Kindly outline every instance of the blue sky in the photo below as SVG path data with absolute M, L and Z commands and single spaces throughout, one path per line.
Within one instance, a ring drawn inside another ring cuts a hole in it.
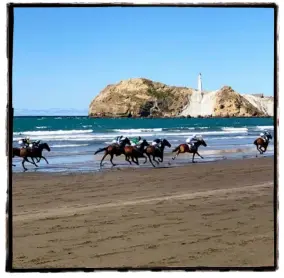
M 235 90 L 242 93 L 262 93 L 273 96 L 274 30 L 274 9 L 246 8 L 129 8 L 114 7 L 112 8 L 15 8 L 14 39 L 13 87 L 13 104 L 15 109 L 47 109 L 51 108 L 87 110 L 90 102 L 105 86 L 130 78 L 142 77 L 172 85 L 197 88 L 197 76 L 200 71 L 203 75 L 203 86 L 205 90 L 215 90 L 225 85 L 230 85 Z

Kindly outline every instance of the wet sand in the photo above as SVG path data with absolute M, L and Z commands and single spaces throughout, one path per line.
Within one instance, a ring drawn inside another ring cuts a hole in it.
M 206 266 L 210 267 L 227 266 L 274 266 L 274 239 L 273 176 L 274 170 L 273 157 L 254 159 L 218 161 L 213 163 L 198 163 L 176 168 L 115 169 L 107 172 L 82 174 L 18 173 L 13 174 L 13 268 L 76 267 L 185 267 Z

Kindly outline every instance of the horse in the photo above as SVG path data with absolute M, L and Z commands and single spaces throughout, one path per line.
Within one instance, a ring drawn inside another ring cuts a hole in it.
M 257 138 L 253 143 L 256 147 L 258 151 L 259 151 L 261 155 L 262 154 L 265 152 L 266 152 L 269 142 L 269 139 L 273 140 L 272 139 L 272 138 L 271 134 L 267 134 L 266 136 L 267 140 L 265 140 L 261 137 Z
M 171 148 L 171 144 L 165 139 L 163 139 L 160 147 L 158 147 L 151 145 L 147 146 L 145 150 L 144 151 L 148 157 L 150 162 L 151 163 L 153 167 L 157 167 L 153 164 L 151 157 L 152 155 L 153 157 L 153 161 L 154 161 L 158 164 L 160 163 L 158 162 L 163 162 L 163 159 L 164 149 L 166 146 L 170 148 Z M 159 159 L 159 161 L 158 161 L 154 158 L 158 157 Z
M 145 157 L 144 165 L 147 161 L 147 158 L 143 153 L 146 146 L 149 146 L 149 143 L 144 139 L 140 145 L 139 147 L 131 146 L 125 146 L 124 148 L 125 160 L 129 162 L 130 165 L 131 163 L 130 158 L 131 156 L 132 161 L 138 165 L 139 165 L 138 157 L 139 158 Z M 135 157 L 136 161 L 134 159 Z
M 181 144 L 172 151 L 173 153 L 176 152 L 176 155 L 171 159 L 175 160 L 177 156 L 181 153 L 187 153 L 185 152 L 192 153 L 193 153 L 192 159 L 192 163 L 195 163 L 194 159 L 195 155 L 196 154 L 203 159 L 205 159 L 198 153 L 198 149 L 202 144 L 205 148 L 207 146 L 206 142 L 202 139 L 200 139 L 196 142 L 195 142 L 193 146 L 189 147 L 189 145 L 187 144 Z
M 101 148 L 97 150 L 94 154 L 95 156 L 98 152 L 99 153 L 104 151 L 105 153 L 102 158 L 100 164 L 101 167 L 102 165 L 102 163 L 106 156 L 109 155 L 111 156 L 110 161 L 113 167 L 117 165 L 112 162 L 114 155 L 119 156 L 124 153 L 124 148 L 127 144 L 130 145 L 131 145 L 130 140 L 126 137 L 125 139 L 121 141 L 120 145 L 116 143 L 115 143 L 104 148 Z
M 17 156 L 19 157 L 23 157 L 22 165 L 25 171 L 27 170 L 24 165 L 25 162 L 28 162 L 35 165 L 37 167 L 39 166 L 34 162 L 34 158 L 39 158 L 38 162 L 43 158 L 46 162 L 48 164 L 49 164 L 47 160 L 42 154 L 43 150 L 47 150 L 49 153 L 50 149 L 50 148 L 48 144 L 46 143 L 42 143 L 37 146 L 38 147 L 30 148 L 13 148 L 13 157 Z M 29 156 L 32 160 L 32 162 L 29 160 L 28 159 Z

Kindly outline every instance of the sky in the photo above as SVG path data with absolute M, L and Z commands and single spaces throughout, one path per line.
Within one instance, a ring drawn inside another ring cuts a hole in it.
M 126 79 L 141 77 L 171 85 L 197 88 L 197 78 L 200 71 L 202 74 L 204 90 L 216 90 L 227 84 L 240 93 L 262 93 L 273 96 L 274 56 L 274 9 L 254 8 L 171 8 L 156 7 L 146 8 L 107 7 L 106 8 L 15 8 L 14 19 L 13 82 L 13 105 L 16 110 L 47 110 L 53 108 L 86 111 L 93 98 L 109 84 L 114 84 Z

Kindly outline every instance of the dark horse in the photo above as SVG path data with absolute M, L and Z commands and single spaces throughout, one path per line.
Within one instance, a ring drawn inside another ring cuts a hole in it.
M 272 139 L 272 137 L 270 133 L 267 133 L 266 136 L 267 140 L 265 140 L 261 137 L 257 138 L 254 142 L 254 144 L 259 152 L 261 153 L 259 154 L 264 154 L 262 153 L 266 152 L 269 142 L 269 139 L 273 140 Z
M 195 155 L 196 154 L 203 159 L 205 159 L 198 153 L 198 149 L 202 144 L 205 148 L 207 146 L 206 142 L 202 139 L 200 139 L 196 142 L 195 142 L 193 146 L 189 147 L 189 145 L 187 144 L 181 144 L 172 151 L 172 152 L 176 152 L 176 155 L 171 159 L 175 160 L 177 156 L 181 153 L 187 153 L 185 152 L 192 153 L 193 153 L 192 159 L 192 163 L 195 163 L 194 159 Z
M 124 148 L 127 144 L 129 145 L 131 144 L 129 139 L 127 138 L 126 138 L 119 144 L 121 145 L 115 144 L 117 143 L 107 146 L 108 147 L 98 149 L 94 154 L 95 155 L 100 152 L 102 152 L 104 151 L 105 153 L 101 160 L 100 165 L 101 167 L 103 161 L 107 155 L 110 155 L 110 161 L 112 165 L 113 166 L 117 165 L 112 162 L 114 155 L 119 156 L 122 154 L 124 154 Z
M 37 146 L 38 147 L 30 148 L 13 148 L 13 157 L 17 156 L 23 158 L 22 165 L 25 171 L 28 169 L 26 167 L 25 169 L 24 163 L 27 162 L 34 164 L 37 168 L 39 166 L 34 162 L 34 158 L 39 158 L 38 163 L 41 158 L 43 158 L 46 162 L 48 165 L 48 162 L 46 158 L 42 155 L 43 150 L 51 151 L 50 150 L 50 148 L 48 144 L 46 143 L 42 143 Z M 32 160 L 32 162 L 29 160 L 28 159 L 29 156 Z
M 124 152 L 126 161 L 128 161 L 131 165 L 130 156 L 132 161 L 132 162 L 136 163 L 138 166 L 139 164 L 138 158 L 145 158 L 144 165 L 147 161 L 147 157 L 143 154 L 145 149 L 145 147 L 149 146 L 149 143 L 144 139 L 140 145 L 139 147 L 131 146 L 125 146 L 124 148 Z M 135 157 L 136 161 L 134 159 Z
M 160 144 L 160 147 L 153 146 L 151 145 L 147 146 L 144 152 L 145 152 L 149 159 L 149 160 L 153 167 L 157 167 L 153 164 L 151 157 L 152 155 L 154 161 L 158 164 L 160 163 L 158 162 L 163 162 L 164 149 L 166 146 L 170 148 L 171 146 L 171 144 L 165 139 L 164 138 Z M 159 159 L 159 161 L 158 161 L 154 158 L 158 157 Z

